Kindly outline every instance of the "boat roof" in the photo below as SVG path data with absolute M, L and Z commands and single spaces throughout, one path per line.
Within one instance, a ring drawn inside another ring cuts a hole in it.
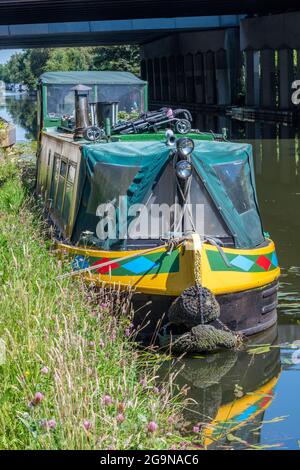
M 61 72 L 47 72 L 41 75 L 39 81 L 44 84 L 64 84 L 71 85 L 82 84 L 101 85 L 105 84 L 112 85 L 110 84 L 123 85 L 144 85 L 148 83 L 140 79 L 130 72 L 116 71 L 75 71 Z

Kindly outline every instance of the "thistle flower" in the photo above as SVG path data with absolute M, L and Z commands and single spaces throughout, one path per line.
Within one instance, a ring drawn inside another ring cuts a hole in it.
M 107 406 L 111 405 L 112 403 L 112 398 L 108 395 L 104 395 L 102 400 L 103 400 L 104 405 Z
M 120 412 L 117 416 L 117 422 L 120 424 L 124 422 L 125 418 L 123 414 L 121 413 Z
M 86 431 L 89 431 L 91 429 L 92 425 L 90 421 L 88 420 L 84 420 L 83 422 L 83 426 Z
M 41 373 L 45 375 L 47 375 L 49 372 L 49 368 L 46 366 L 45 366 L 41 369 Z
M 199 433 L 200 429 L 200 427 L 198 426 L 194 426 L 193 429 L 194 434 L 195 433 Z
M 157 423 L 153 421 L 150 421 L 148 425 L 148 431 L 151 433 L 155 433 L 153 432 L 157 431 L 158 427 Z
M 44 395 L 40 392 L 36 392 L 36 393 L 32 402 L 33 405 L 37 405 L 42 402 L 43 398 L 44 400 Z

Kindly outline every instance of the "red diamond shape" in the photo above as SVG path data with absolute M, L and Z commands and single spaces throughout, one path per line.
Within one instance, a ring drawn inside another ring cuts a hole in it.
M 95 270 L 99 273 L 102 274 L 110 273 L 108 272 L 119 267 L 119 264 L 117 263 L 113 263 L 109 265 L 108 265 Z M 111 259 L 107 258 L 103 258 L 96 261 L 92 264 L 92 266 L 96 266 L 96 265 L 105 263 L 111 261 Z
M 265 256 L 261 256 L 257 259 L 256 264 L 258 265 L 262 268 L 267 271 L 271 265 L 271 261 L 267 258 Z

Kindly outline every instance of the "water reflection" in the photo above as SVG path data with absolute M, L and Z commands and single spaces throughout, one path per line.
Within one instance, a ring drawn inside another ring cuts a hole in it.
M 188 396 L 191 400 L 185 412 L 185 417 L 187 432 L 196 424 L 203 428 L 205 445 L 214 448 L 250 447 L 256 445 L 260 442 L 260 433 L 257 427 L 262 425 L 265 411 L 270 405 L 274 399 L 275 389 L 281 370 L 280 349 L 275 344 L 277 336 L 277 326 L 251 340 L 253 350 L 259 351 L 258 347 L 262 348 L 262 352 L 258 354 L 251 353 L 247 350 L 237 352 L 231 351 L 222 352 L 204 357 L 188 357 L 180 360 L 176 359 L 164 366 L 164 372 L 174 373 L 176 377 L 176 383 L 181 387 L 186 384 L 189 388 Z M 227 437 L 234 433 L 235 441 L 230 443 Z M 264 344 L 272 344 L 274 348 L 265 348 Z
M 258 195 L 265 230 L 269 232 L 277 247 L 282 273 L 280 285 L 278 310 L 279 316 L 277 339 L 261 335 L 251 340 L 257 343 L 274 343 L 268 352 L 252 356 L 247 352 L 239 353 L 235 355 L 224 353 L 219 356 L 202 359 L 185 359 L 186 372 L 182 372 L 178 378 L 180 383 L 189 382 L 191 396 L 199 403 L 187 419 L 193 423 L 197 421 L 196 415 L 205 417 L 212 427 L 206 433 L 206 443 L 213 447 L 246 448 L 257 444 L 271 448 L 276 445 L 280 448 L 299 449 L 300 435 L 299 423 L 300 415 L 298 392 L 300 384 L 300 254 L 299 246 L 300 212 L 300 181 L 299 138 L 298 129 L 282 124 L 233 120 L 227 116 L 211 115 L 196 116 L 196 124 L 202 129 L 220 132 L 223 127 L 227 127 L 230 138 L 237 141 L 251 143 L 253 147 Z M 234 394 L 237 384 L 248 394 L 238 400 Z M 236 440 L 229 442 L 224 436 L 224 428 L 233 433 Z M 213 383 L 207 383 L 203 374 L 212 378 Z M 198 379 L 192 379 L 193 373 Z
M 300 181 L 299 136 L 298 129 L 284 124 L 234 120 L 227 116 L 212 115 L 208 116 L 201 115 L 196 118 L 196 122 L 204 129 L 220 132 L 223 127 L 227 128 L 231 139 L 238 141 L 251 143 L 253 147 L 258 195 L 265 230 L 270 233 L 272 238 L 276 243 L 282 269 L 281 283 L 279 296 L 280 300 L 279 309 L 281 322 L 290 322 L 295 323 L 300 317 L 300 251 L 298 245 L 300 225 Z
M 30 96 L 26 94 L 14 94 L 10 93 L 0 97 L 0 116 L 9 121 L 13 121 L 16 126 L 16 133 L 17 141 L 20 142 L 36 140 L 37 132 L 37 119 L 36 100 L 35 96 Z

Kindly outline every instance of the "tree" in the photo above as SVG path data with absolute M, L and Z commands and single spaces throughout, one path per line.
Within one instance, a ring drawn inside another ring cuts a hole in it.
M 133 73 L 139 75 L 140 71 L 140 66 L 139 47 L 135 46 L 127 45 L 126 46 L 96 47 L 97 48 L 85 47 L 78 48 L 34 49 L 28 49 L 19 53 L 13 54 L 9 61 L 0 67 L 0 78 L 8 83 L 22 83 L 27 85 L 30 90 L 34 90 L 39 76 L 44 72 L 53 71 L 66 71 L 111 70 L 128 71 Z
M 140 52 L 138 46 L 126 45 L 122 46 L 100 47 L 94 49 L 94 66 L 95 70 L 103 70 L 126 71 L 131 72 L 137 75 L 141 74 L 140 73 Z

